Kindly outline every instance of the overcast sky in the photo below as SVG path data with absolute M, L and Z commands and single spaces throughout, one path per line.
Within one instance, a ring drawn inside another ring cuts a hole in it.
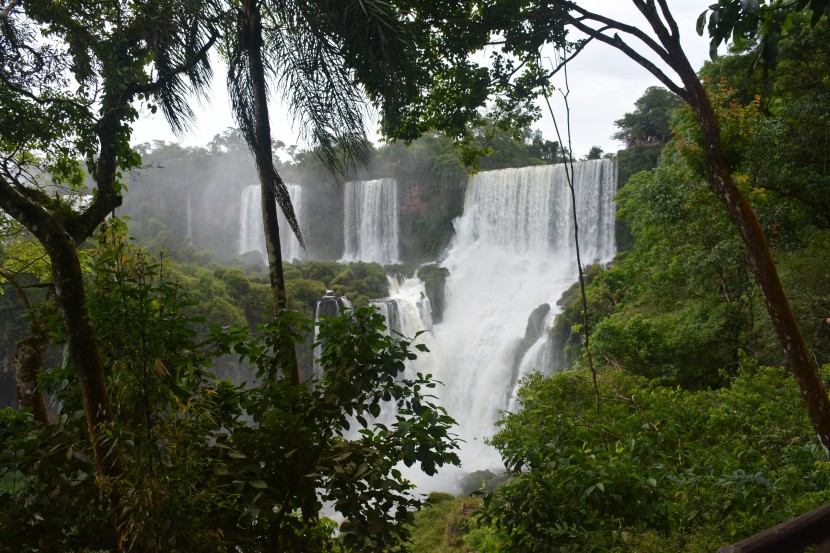
M 601 43 L 592 43 L 569 64 L 568 79 L 570 95 L 572 151 L 581 157 L 593 146 L 601 146 L 605 152 L 615 151 L 624 146 L 610 138 L 615 130 L 613 123 L 633 108 L 634 101 L 641 96 L 646 87 L 661 84 L 644 69 L 614 49 Z M 160 140 L 182 143 L 189 146 L 204 146 L 218 133 L 234 124 L 225 85 L 225 68 L 214 63 L 215 74 L 210 101 L 193 105 L 196 116 L 195 128 L 180 138 L 173 135 L 160 113 L 154 116 L 144 113 L 135 126 L 132 142 L 139 143 Z M 708 40 L 694 32 L 697 16 L 710 4 L 712 0 L 668 0 L 678 24 L 683 44 L 693 67 L 699 68 L 708 55 Z M 626 0 L 586 0 L 582 5 L 599 10 L 605 15 L 634 24 L 643 29 L 647 25 L 633 5 Z M 273 137 L 289 145 L 300 144 L 297 133 L 282 106 L 275 102 L 271 107 L 271 123 Z M 547 139 L 557 140 L 547 110 L 545 116 L 536 126 L 541 129 Z M 552 99 L 561 130 L 564 134 L 565 113 L 561 96 L 553 95 Z M 564 88 L 563 78 L 559 77 L 554 80 L 555 87 Z

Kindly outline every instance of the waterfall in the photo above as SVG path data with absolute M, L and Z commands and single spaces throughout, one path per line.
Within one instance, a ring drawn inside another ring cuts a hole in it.
M 250 251 L 256 251 L 261 253 L 263 262 L 267 257 L 265 253 L 261 207 L 260 185 L 249 185 L 242 190 L 240 217 L 240 229 L 238 253 L 240 255 Z
M 402 335 L 407 338 L 412 338 L 419 332 L 431 330 L 432 324 L 432 314 L 429 301 L 425 293 L 424 284 L 417 277 L 411 278 L 388 277 L 390 293 L 389 297 L 372 300 L 371 304 L 375 306 L 384 317 L 387 328 L 387 333 L 393 336 Z
M 187 191 L 186 199 L 187 203 L 186 208 L 186 239 L 188 247 L 193 245 L 192 224 L 192 212 L 191 193 L 189 188 Z
M 496 452 L 481 441 L 492 435 L 501 410 L 509 409 L 516 384 L 521 375 L 517 372 L 517 349 L 525 339 L 529 315 L 546 303 L 551 309 L 539 308 L 548 329 L 557 310 L 556 301 L 578 276 L 574 243 L 571 200 L 563 164 L 483 172 L 469 178 L 463 214 L 454 222 L 456 233 L 441 264 L 450 271 L 446 287 L 447 301 L 443 321 L 435 325 L 430 346 L 432 353 L 425 358 L 429 371 L 445 386 L 437 390 L 442 404 L 459 423 L 459 435 L 466 441 L 460 453 L 466 473 L 501 465 Z M 616 191 L 616 167 L 610 159 L 575 163 L 574 177 L 582 259 L 584 264 L 611 261 L 615 251 L 613 195 Z M 548 331 L 543 333 L 520 360 L 519 373 L 535 370 L 550 373 L 555 369 L 545 364 L 549 356 Z
M 341 314 L 341 312 L 348 309 L 352 309 L 352 303 L 345 297 L 341 297 L 335 296 L 333 291 L 327 290 L 323 298 L 317 302 L 315 309 L 315 319 L 313 344 L 317 344 L 319 336 L 320 325 L 325 323 L 325 318 L 335 317 Z M 323 348 L 323 344 L 313 347 L 313 375 L 319 378 L 323 378 L 323 370 L 319 361 Z
M 283 257 L 284 260 L 288 261 L 296 259 L 304 259 L 305 253 L 290 226 L 279 208 L 279 212 L 278 216 Z M 302 189 L 300 185 L 286 183 L 292 205 L 294 209 L 295 215 L 302 231 L 305 235 L 304 220 L 304 215 L 303 211 L 304 207 Z
M 256 251 L 260 253 L 264 262 L 267 258 L 262 217 L 261 189 L 259 184 L 246 186 L 242 192 L 240 216 L 240 228 L 238 254 L 243 254 L 250 251 Z M 305 254 L 278 206 L 278 217 L 282 255 L 283 260 L 303 259 Z M 303 229 L 304 218 L 303 213 L 303 197 L 301 185 L 285 183 L 298 221 Z
M 343 261 L 358 261 L 375 262 L 383 264 L 396 263 L 399 258 L 399 237 L 397 183 L 395 179 L 384 178 L 366 181 L 350 181 L 345 183 L 344 210 L 344 252 Z

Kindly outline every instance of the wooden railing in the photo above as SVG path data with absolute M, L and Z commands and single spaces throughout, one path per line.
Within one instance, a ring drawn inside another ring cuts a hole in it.
M 815 553 L 830 553 L 830 503 L 820 508 L 778 525 L 735 544 L 720 548 L 718 553 L 800 553 L 809 547 L 815 547 Z

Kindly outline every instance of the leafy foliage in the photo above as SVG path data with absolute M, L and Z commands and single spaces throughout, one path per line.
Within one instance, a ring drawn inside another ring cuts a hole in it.
M 514 479 L 485 498 L 481 522 L 497 529 L 511 551 L 607 551 L 611 550 L 710 551 L 713 544 L 728 543 L 828 501 L 828 464 L 811 435 L 809 422 L 797 408 L 799 391 L 785 370 L 746 364 L 727 389 L 694 393 L 662 387 L 619 370 L 600 372 L 601 410 L 594 410 L 590 375 L 582 371 L 545 378 L 537 375 L 526 380 L 519 395 L 522 410 L 506 416 L 492 442 L 499 450 Z M 652 549 L 642 548 L 647 534 Z
M 670 125 L 673 113 L 680 105 L 681 101 L 676 95 L 661 87 L 649 87 L 635 103 L 635 110 L 626 114 L 620 119 L 615 121 L 615 125 L 619 130 L 613 135 L 614 139 L 624 141 L 628 146 L 645 144 L 651 142 L 666 143 L 671 135 Z
M 49 370 L 44 382 L 61 400 L 57 425 L 41 425 L 26 412 L 2 411 L 0 423 L 4 446 L 0 458 L 0 544 L 15 544 L 18 552 L 58 546 L 69 552 L 105 547 L 114 542 L 131 551 L 260 551 L 273 547 L 294 551 L 375 551 L 405 539 L 412 509 L 421 503 L 396 465 L 419 466 L 429 474 L 445 463 L 457 463 L 451 418 L 431 401 L 429 392 L 435 385 L 428 375 L 403 376 L 406 361 L 416 358 L 408 342 L 392 339 L 383 332 L 383 319 L 372 310 L 357 310 L 348 317 L 329 320 L 322 331 L 324 379 L 295 386 L 286 377 L 288 352 L 308 323 L 298 315 L 286 311 L 283 318 L 260 326 L 258 336 L 239 328 L 214 326 L 208 339 L 200 341 L 187 310 L 191 304 L 163 264 L 123 240 L 117 222 L 100 235 L 89 305 L 97 325 L 116 417 L 101 439 L 106 446 L 126 452 L 124 471 L 117 477 L 96 476 L 75 373 L 69 366 Z M 253 368 L 253 383 L 243 387 L 216 378 L 207 370 L 220 354 L 233 354 Z M 323 501 L 329 501 L 346 518 L 336 539 L 332 523 L 318 518 Z M 397 407 L 388 424 L 369 422 L 387 403 Z M 117 510 L 119 525 L 111 524 Z

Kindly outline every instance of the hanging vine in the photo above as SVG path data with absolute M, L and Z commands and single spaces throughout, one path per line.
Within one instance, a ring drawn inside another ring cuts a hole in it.
M 585 350 L 589 368 L 591 372 L 595 397 L 596 411 L 600 411 L 600 398 L 597 380 L 597 373 L 592 358 L 589 339 L 590 335 L 585 277 L 582 263 L 578 229 L 579 231 L 574 182 L 574 172 L 571 135 L 570 112 L 568 97 L 570 92 L 568 80 L 567 65 L 568 59 L 564 51 L 557 50 L 556 54 L 558 58 L 554 67 L 563 69 L 564 83 L 564 90 L 560 89 L 564 102 L 566 117 L 567 149 L 564 145 L 558 123 L 551 104 L 548 86 L 542 88 L 546 105 L 550 114 L 556 133 L 560 149 L 562 153 L 567 183 L 570 193 L 574 226 L 573 227 L 577 265 L 582 304 L 582 327 Z

